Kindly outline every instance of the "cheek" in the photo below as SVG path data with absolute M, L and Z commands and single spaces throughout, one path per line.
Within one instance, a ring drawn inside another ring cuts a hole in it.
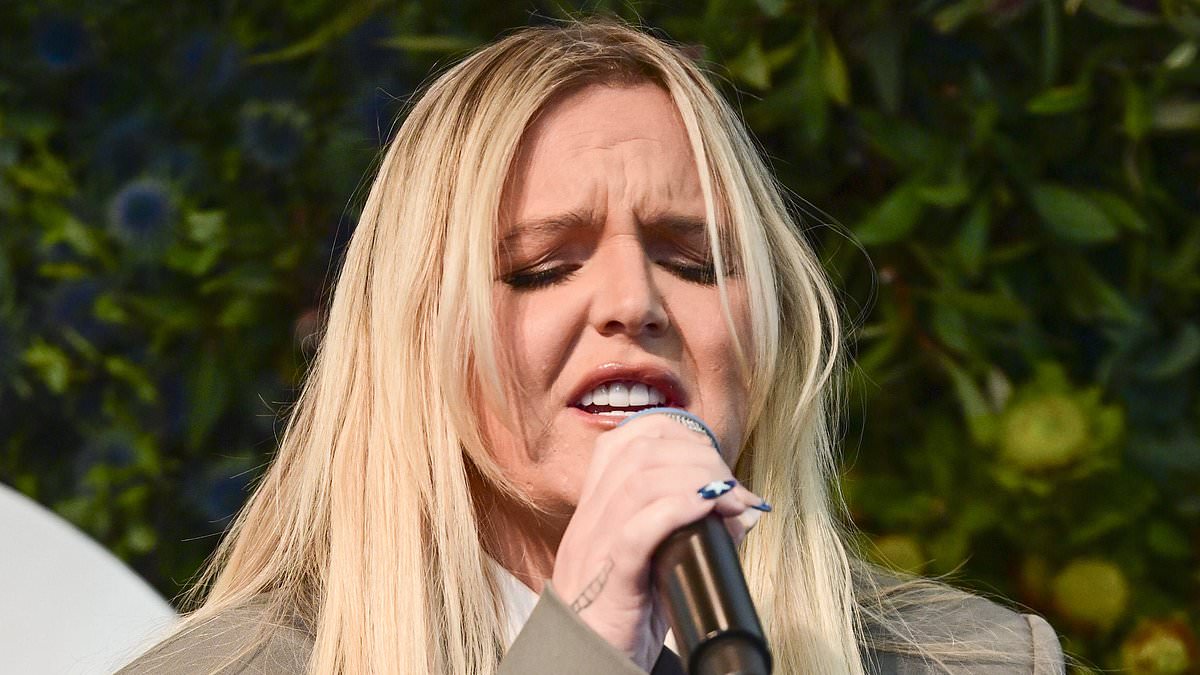
M 736 354 L 737 341 L 724 318 L 718 291 L 714 287 L 702 297 L 689 298 L 691 309 L 679 317 L 679 330 L 685 341 L 685 348 L 692 363 L 702 398 L 701 404 L 703 415 L 718 433 L 724 453 L 730 464 L 735 461 L 744 437 L 744 422 L 747 413 L 748 391 L 745 374 L 741 371 Z M 750 349 L 749 321 L 744 292 L 739 285 L 729 284 L 730 308 L 743 348 Z
M 500 328 L 500 344 L 507 361 L 501 366 L 513 379 L 514 388 L 522 393 L 522 399 L 525 403 L 544 400 L 556 381 L 574 339 L 571 298 L 565 297 L 559 298 L 545 292 L 534 299 L 527 299 L 518 295 L 508 303 L 509 309 L 506 314 L 497 313 L 496 320 Z

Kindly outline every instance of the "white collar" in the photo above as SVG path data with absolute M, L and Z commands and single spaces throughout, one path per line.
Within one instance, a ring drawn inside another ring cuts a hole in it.
M 504 605 L 505 618 L 507 623 L 507 642 L 509 646 L 513 643 L 531 614 L 539 599 L 537 594 L 506 569 L 489 556 L 485 557 L 495 575 Z M 664 644 L 677 654 L 678 649 L 672 632 L 668 629 Z

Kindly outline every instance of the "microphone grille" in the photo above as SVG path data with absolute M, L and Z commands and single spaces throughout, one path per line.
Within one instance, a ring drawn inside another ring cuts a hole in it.
M 681 409 L 670 407 L 656 407 L 640 411 L 623 419 L 617 426 L 623 425 L 637 418 L 653 414 L 664 415 L 693 431 L 707 435 L 714 449 L 720 452 L 718 442 L 714 432 L 701 420 L 693 414 Z

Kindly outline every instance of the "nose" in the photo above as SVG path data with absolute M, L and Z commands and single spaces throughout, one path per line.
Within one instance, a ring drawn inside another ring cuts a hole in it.
M 591 323 L 600 334 L 607 336 L 622 334 L 632 337 L 641 336 L 657 337 L 665 333 L 669 326 L 668 314 L 662 296 L 651 275 L 652 264 L 638 241 L 615 242 L 596 260 L 599 273 L 591 304 Z

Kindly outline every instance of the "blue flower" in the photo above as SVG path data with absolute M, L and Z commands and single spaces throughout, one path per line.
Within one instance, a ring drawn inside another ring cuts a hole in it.
M 154 254 L 161 252 L 170 241 L 175 222 L 175 208 L 173 195 L 166 184 L 154 179 L 139 179 L 129 183 L 114 196 L 109 207 L 109 225 L 115 237 L 127 246 L 141 253 Z
M 52 17 L 41 20 L 34 30 L 34 46 L 38 57 L 50 70 L 65 71 L 77 68 L 89 57 L 91 49 L 91 36 L 82 21 L 73 17 Z
M 289 165 L 299 157 L 306 143 L 309 127 L 309 115 L 293 104 L 285 102 L 272 103 L 257 101 L 244 104 L 240 117 L 240 133 L 242 145 L 252 160 L 267 169 L 280 169 Z
M 241 69 L 242 59 L 240 51 L 236 45 L 207 30 L 201 30 L 193 33 L 184 39 L 179 48 L 175 58 L 176 71 L 180 85 L 191 92 L 207 95 L 215 95 L 221 93 L 234 79 Z

